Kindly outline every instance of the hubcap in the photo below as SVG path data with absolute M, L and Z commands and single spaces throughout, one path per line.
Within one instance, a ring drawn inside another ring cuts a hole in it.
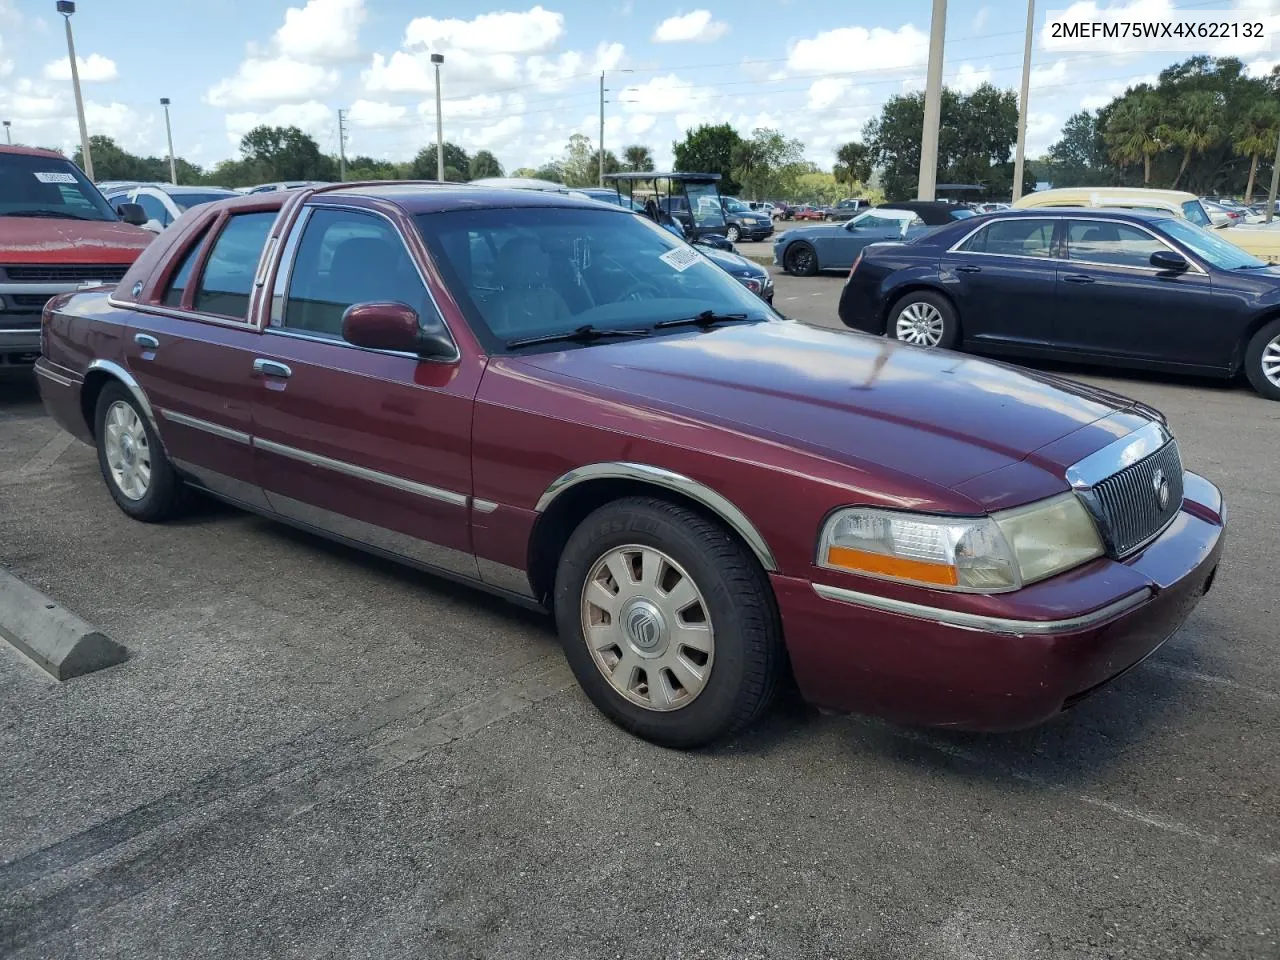
M 115 401 L 108 409 L 105 420 L 104 450 L 113 482 L 119 491 L 130 500 L 142 500 L 148 492 L 152 466 L 147 435 L 141 419 L 131 405 L 123 401 Z
M 1275 386 L 1280 387 L 1280 336 L 1277 336 L 1264 347 L 1261 358 L 1262 371 L 1267 380 Z
M 944 330 L 944 320 L 940 311 L 929 302 L 917 301 L 907 305 L 899 312 L 896 323 L 895 334 L 897 339 L 904 342 L 929 347 L 936 346 L 940 343 Z
M 795 251 L 792 258 L 794 267 L 797 272 L 802 272 L 808 269 L 813 256 L 808 249 L 803 247 Z
M 651 547 L 628 545 L 609 551 L 594 564 L 586 578 L 580 604 L 582 629 L 596 666 L 617 692 L 639 706 L 656 711 L 671 711 L 688 705 L 702 692 L 710 675 L 714 652 L 714 636 L 705 600 L 693 579 L 667 554 Z

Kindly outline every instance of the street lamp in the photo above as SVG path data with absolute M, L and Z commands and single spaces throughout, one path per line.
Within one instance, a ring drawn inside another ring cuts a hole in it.
M 170 99 L 166 97 L 161 97 L 160 103 L 164 109 L 168 147 L 168 155 L 170 171 L 170 182 L 175 185 L 177 184 L 176 175 L 176 167 L 173 146 L 169 111 Z
M 64 17 L 69 60 L 81 140 L 83 169 L 90 180 L 94 180 L 94 174 L 80 86 L 70 18 L 76 11 L 76 4 L 71 0 L 56 0 L 56 12 Z
M 434 53 L 430 55 L 430 61 L 434 64 L 437 121 L 437 178 L 438 182 L 444 182 L 443 132 L 441 106 L 441 90 L 440 67 L 444 60 L 444 55 Z
M 11 128 L 11 122 L 8 120 L 4 120 L 3 125 L 5 132 L 7 145 L 12 145 Z

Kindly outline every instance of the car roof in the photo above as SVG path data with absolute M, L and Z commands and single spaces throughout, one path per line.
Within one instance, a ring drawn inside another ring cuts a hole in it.
M 1177 219 L 1170 214 L 1160 211 L 1137 210 L 1114 207 L 1086 207 L 1053 206 L 1036 208 L 1013 208 L 994 211 L 954 222 L 976 226 L 980 223 L 1015 218 L 1032 218 L 1041 219 L 1057 217 L 1083 217 L 1094 219 L 1103 216 L 1114 219 L 1148 223 Z
M 599 210 L 604 208 L 598 202 L 575 191 L 559 192 L 468 184 L 439 183 L 428 181 L 372 181 L 364 183 L 332 185 L 319 189 L 312 194 L 328 198 L 347 197 L 361 197 L 393 203 L 411 214 L 444 212 L 461 209 L 537 207 L 564 207 Z M 611 209 L 626 212 L 623 208 L 610 204 Z M 252 199 L 238 197 L 236 201 Z
M 70 162 L 66 156 L 58 152 L 49 149 L 10 145 L 0 145 L 0 154 L 9 154 L 42 157 Z
M 1032 206 L 1045 199 L 1060 201 L 1078 197 L 1087 202 L 1093 197 L 1112 200 L 1121 199 L 1140 201 L 1158 200 L 1179 204 L 1191 200 L 1200 199 L 1191 192 L 1162 189 L 1130 187 L 1073 187 L 1071 188 L 1057 188 L 1030 193 L 1025 195 L 1015 203 L 1019 206 Z

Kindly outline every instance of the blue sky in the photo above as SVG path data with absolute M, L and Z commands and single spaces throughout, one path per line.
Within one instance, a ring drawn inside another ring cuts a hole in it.
M 743 131 L 770 125 L 806 142 L 808 158 L 828 166 L 838 145 L 854 138 L 889 96 L 923 86 L 931 0 L 750 0 L 641 3 L 637 0 L 551 0 L 471 5 L 399 0 L 80 0 L 73 23 L 90 128 L 137 152 L 164 153 L 164 129 L 159 97 L 171 97 L 176 152 L 204 165 L 235 155 L 239 136 L 259 122 L 297 124 L 336 153 L 338 108 L 350 111 L 349 152 L 405 159 L 434 140 L 435 111 L 429 53 L 444 53 L 445 136 L 468 150 L 491 149 L 509 170 L 558 156 L 571 132 L 598 137 L 598 77 L 605 70 L 608 89 L 606 147 L 645 142 L 662 165 L 670 162 L 670 145 L 692 124 L 727 120 Z M 1137 53 L 1121 44 L 1084 50 L 1053 43 L 1041 29 L 1050 10 L 1120 7 L 1137 19 L 1177 19 L 1180 13 L 1230 11 L 1262 19 L 1280 33 L 1280 0 L 1084 0 L 1039 0 L 1028 139 L 1031 156 L 1054 141 L 1064 119 L 1083 107 L 1095 107 L 1187 53 Z M 77 138 L 62 23 L 51 0 L 0 0 L 0 118 L 12 121 L 15 141 L 73 149 Z M 950 0 L 945 75 L 951 85 L 968 90 L 984 80 L 1017 88 L 1026 12 L 1025 0 Z M 1241 56 L 1257 72 L 1267 72 L 1278 54 L 1267 45 L 1239 40 L 1203 51 Z

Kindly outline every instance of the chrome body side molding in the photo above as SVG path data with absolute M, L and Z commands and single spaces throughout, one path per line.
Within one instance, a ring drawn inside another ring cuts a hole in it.
M 167 420 L 241 444 L 248 445 L 252 439 L 249 434 L 214 423 L 164 408 L 160 408 L 161 415 Z
M 560 495 L 578 484 L 599 479 L 622 479 L 639 481 L 672 490 L 698 502 L 717 515 L 745 540 L 766 571 L 776 572 L 777 564 L 765 539 L 742 511 L 727 498 L 704 484 L 670 470 L 645 464 L 622 462 L 609 462 L 588 465 L 571 470 L 553 482 L 539 498 L 535 509 L 539 513 L 545 512 Z

